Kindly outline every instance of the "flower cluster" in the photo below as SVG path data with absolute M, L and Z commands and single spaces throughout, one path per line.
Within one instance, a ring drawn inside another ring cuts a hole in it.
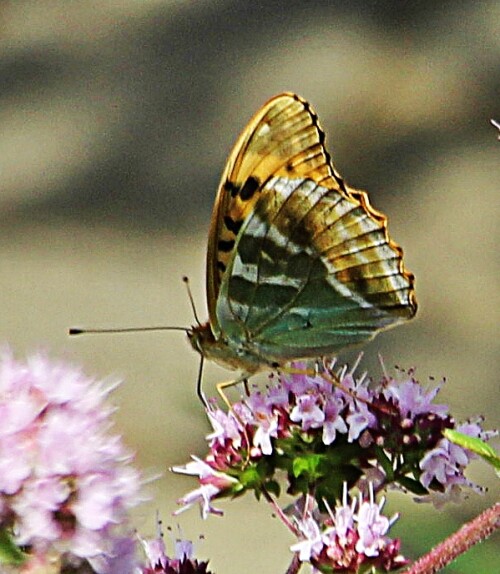
M 0 520 L 0 529 L 10 534 L 14 543 L 26 550 L 33 564 L 55 554 L 62 563 L 68 561 L 73 565 L 89 561 L 96 572 L 132 572 L 134 548 L 125 532 L 128 510 L 139 502 L 140 475 L 130 464 L 131 456 L 125 449 L 119 436 L 109 433 L 109 416 L 114 409 L 102 403 L 113 387 L 90 379 L 78 369 L 62 362 L 50 361 L 43 353 L 29 358 L 26 363 L 17 362 L 8 349 L 0 357 Z M 127 567 L 117 568 L 115 558 L 123 560 L 126 556 Z
M 194 558 L 194 547 L 191 541 L 183 539 L 177 539 L 175 542 L 175 555 L 172 559 L 167 555 L 160 522 L 158 522 L 158 528 L 157 537 L 150 539 L 141 539 L 142 544 L 147 560 L 147 564 L 142 566 L 138 571 L 141 574 L 210 574 L 208 567 L 208 562 L 200 561 Z
M 287 478 L 287 492 L 291 494 L 313 494 L 321 507 L 324 499 L 332 504 L 342 498 L 343 483 L 357 488 L 368 496 L 368 485 L 372 484 L 377 492 L 388 485 L 397 486 L 413 493 L 422 500 L 428 500 L 431 493 L 439 495 L 440 500 L 454 497 L 465 486 L 473 486 L 463 474 L 472 456 L 466 449 L 450 443 L 443 436 L 443 430 L 457 427 L 445 406 L 433 403 L 440 386 L 426 391 L 415 378 L 413 371 L 400 374 L 401 381 L 386 376 L 376 385 L 371 384 L 366 375 L 355 377 L 355 368 L 349 371 L 345 367 L 335 374 L 331 367 L 320 373 L 308 371 L 304 364 L 295 364 L 293 370 L 274 381 L 263 392 L 256 387 L 227 413 L 215 407 L 208 409 L 208 416 L 215 431 L 208 436 L 209 452 L 204 460 L 197 459 L 173 471 L 199 476 L 200 486 L 179 501 L 183 509 L 199 501 L 204 517 L 209 513 L 221 514 L 212 504 L 213 499 L 241 494 L 247 490 L 253 490 L 258 494 L 279 493 L 280 487 L 276 475 L 278 470 L 285 471 Z M 486 439 L 492 436 L 483 431 L 478 423 L 468 423 L 456 428 L 463 433 Z
M 315 572 L 352 572 L 367 571 L 372 568 L 388 571 L 399 569 L 409 562 L 399 552 L 400 544 L 399 540 L 392 540 L 386 535 L 397 518 L 397 515 L 389 519 L 381 513 L 385 500 L 381 500 L 379 504 L 375 503 L 372 488 L 368 500 L 360 496 L 349 504 L 346 486 L 344 488 L 342 503 L 337 504 L 334 511 L 327 507 L 328 512 L 326 516 L 319 513 L 310 498 L 301 517 L 296 519 L 299 541 L 290 548 L 297 553 L 301 562 L 310 562 L 315 568 Z

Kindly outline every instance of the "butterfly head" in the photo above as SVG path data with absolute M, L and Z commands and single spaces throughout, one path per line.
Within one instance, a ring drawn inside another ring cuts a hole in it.
M 234 361 L 231 360 L 231 353 L 226 342 L 222 339 L 216 339 L 214 335 L 209 322 L 203 323 L 199 323 L 191 327 L 187 332 L 188 338 L 193 349 L 209 360 L 214 361 L 226 367 L 235 368 Z
M 229 344 L 223 336 L 216 338 L 212 330 L 210 323 L 207 322 L 202 324 L 197 324 L 191 327 L 187 332 L 188 338 L 192 347 L 205 358 L 231 370 L 239 370 L 242 372 L 250 374 L 258 371 L 265 367 L 274 366 L 266 361 L 261 357 L 250 349 L 243 343 L 236 345 Z
M 187 333 L 189 341 L 194 350 L 201 354 L 203 356 L 207 356 L 207 350 L 216 343 L 210 324 L 208 322 L 201 324 L 197 324 L 188 329 Z

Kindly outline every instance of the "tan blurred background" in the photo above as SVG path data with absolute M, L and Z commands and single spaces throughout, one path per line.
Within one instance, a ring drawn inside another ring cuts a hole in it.
M 148 488 L 154 499 L 136 514 L 137 528 L 144 534 L 152 534 L 156 507 L 169 525 L 176 498 L 195 486 L 195 481 L 166 473 L 169 466 L 186 462 L 191 452 L 203 456 L 208 426 L 194 392 L 199 360 L 180 333 L 67 338 L 68 326 L 189 325 L 194 321 L 180 276 L 189 275 L 200 313 L 205 316 L 204 259 L 209 218 L 217 184 L 230 147 L 252 114 L 270 97 L 284 90 L 295 91 L 311 101 L 319 115 L 337 168 L 351 185 L 368 190 L 373 204 L 390 216 L 390 232 L 405 249 L 407 265 L 416 275 L 420 311 L 415 322 L 385 334 L 366 347 L 364 366 L 378 374 L 377 353 L 382 352 L 387 365 L 416 366 L 423 381 L 430 375 L 449 379 L 439 399 L 450 404 L 458 419 L 485 413 L 489 429 L 498 425 L 498 202 L 500 143 L 489 118 L 500 120 L 500 4 L 495 0 L 480 2 L 353 2 L 99 1 L 4 1 L 0 7 L 0 339 L 9 343 L 20 357 L 40 347 L 84 365 L 89 375 L 124 377 L 125 383 L 115 394 L 118 427 L 148 473 L 165 472 L 164 478 Z M 202 523 L 195 508 L 178 519 L 186 536 L 206 535 L 198 550 L 217 573 L 285 572 L 291 538 L 266 507 L 249 496 L 234 502 L 222 501 L 226 516 Z M 440 511 L 410 504 L 398 527 L 407 554 L 415 557 L 499 497 L 492 471 L 478 463 L 470 477 L 490 487 L 488 494 Z M 446 573 L 493 572 L 498 565 L 498 539 L 487 542 Z M 207 391 L 229 374 L 210 366 L 205 373 Z M 409 497 L 391 497 L 389 512 L 399 509 Z

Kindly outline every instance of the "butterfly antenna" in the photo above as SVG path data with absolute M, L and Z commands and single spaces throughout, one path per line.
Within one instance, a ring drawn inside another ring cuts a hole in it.
M 164 326 L 154 326 L 150 327 L 142 327 L 120 328 L 87 329 L 79 328 L 70 328 L 67 333 L 71 336 L 83 334 L 106 334 L 134 332 L 159 331 L 182 331 L 188 334 L 189 330 L 188 328 L 180 327 L 172 326 L 174 327 Z
M 189 279 L 186 275 L 182 279 L 186 286 L 188 296 L 192 309 L 195 320 L 198 325 L 202 325 L 198 317 L 195 305 L 194 300 L 190 286 Z

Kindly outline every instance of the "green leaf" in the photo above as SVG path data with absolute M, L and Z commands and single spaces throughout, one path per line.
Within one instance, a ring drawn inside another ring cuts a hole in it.
M 314 454 L 310 455 L 297 457 L 293 460 L 293 465 L 292 465 L 294 477 L 298 478 L 302 475 L 306 475 L 313 480 L 319 476 L 319 469 L 321 461 L 324 457 L 321 455 L 315 455 Z
M 451 429 L 445 429 L 443 435 L 451 442 L 469 450 L 482 457 L 483 459 L 494 467 L 497 473 L 500 473 L 500 458 L 492 447 L 481 439 L 480 438 L 472 437 Z
M 323 500 L 324 498 L 333 509 L 337 501 L 341 501 L 345 482 L 349 488 L 356 483 L 362 474 L 362 471 L 357 467 L 353 465 L 343 465 L 334 467 L 316 484 L 316 490 L 315 497 L 320 507 L 323 508 Z
M 261 485 L 261 476 L 257 467 L 253 465 L 254 466 L 248 466 L 244 471 L 240 473 L 239 478 L 239 482 L 247 489 L 252 489 Z
M 4 529 L 0 529 L 0 564 L 21 565 L 25 561 L 26 557 L 24 553 L 16 546 L 7 530 Z
M 396 482 L 409 491 L 416 495 L 421 496 L 428 494 L 428 490 L 418 481 L 414 479 L 404 476 L 399 476 L 396 478 Z

